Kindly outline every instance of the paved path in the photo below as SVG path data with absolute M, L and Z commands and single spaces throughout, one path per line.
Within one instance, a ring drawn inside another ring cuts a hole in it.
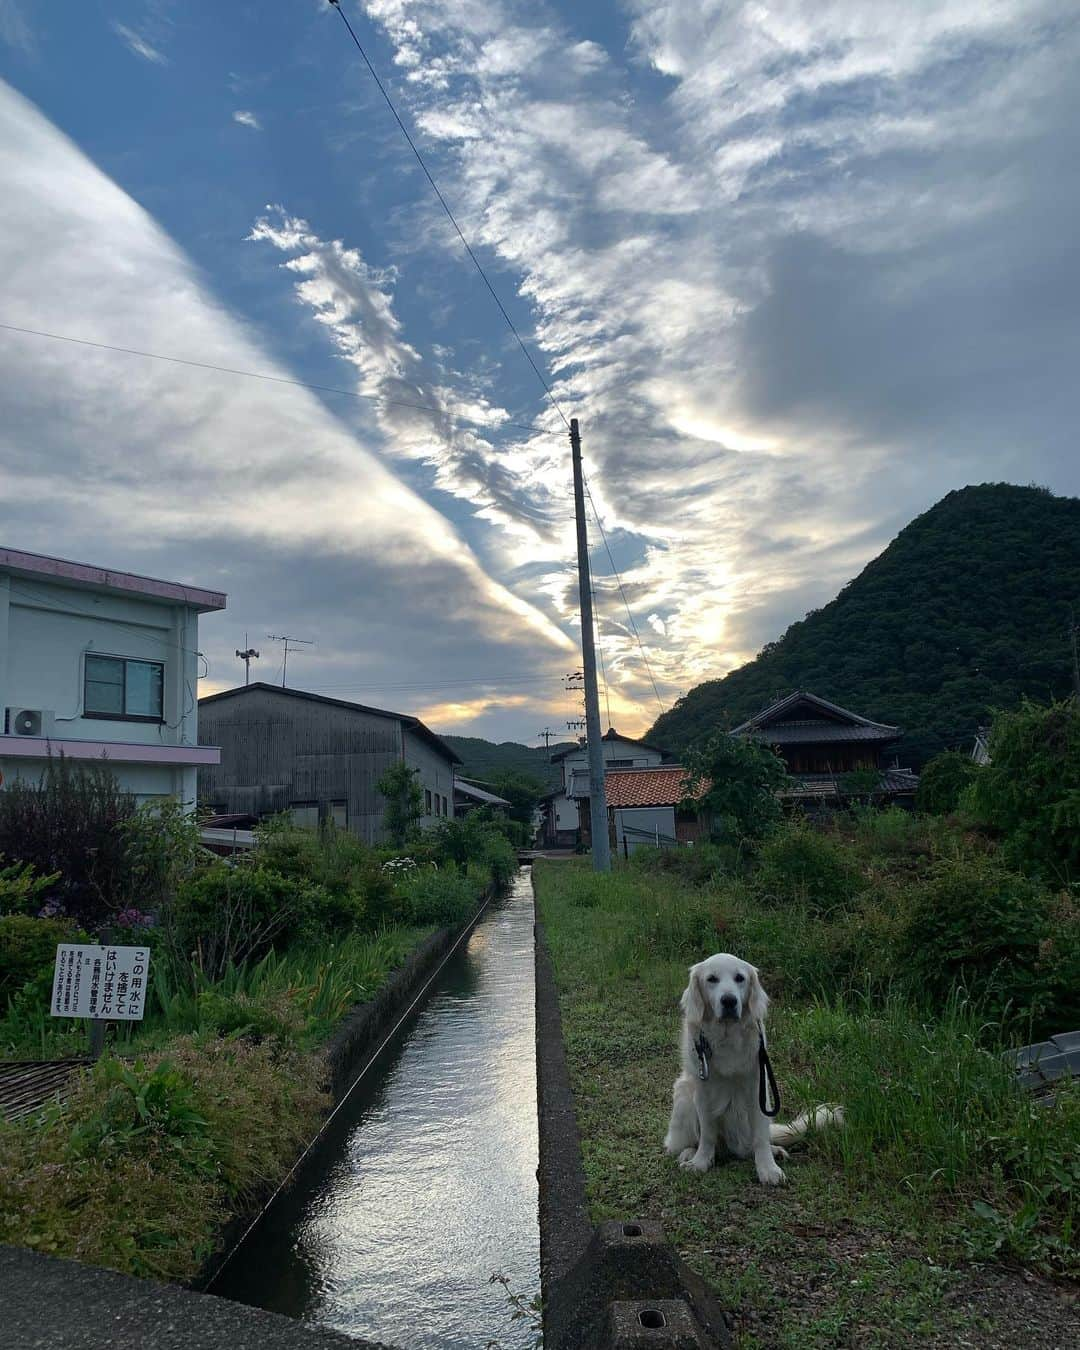
M 0 1337 L 4 1350 L 263 1350 L 385 1350 L 389 1348 L 299 1323 L 291 1319 L 207 1295 L 13 1247 L 0 1246 L 0 1286 L 3 1290 L 3 1320 Z

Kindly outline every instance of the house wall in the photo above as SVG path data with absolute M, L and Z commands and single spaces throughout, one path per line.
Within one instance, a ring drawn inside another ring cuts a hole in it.
M 404 728 L 404 757 L 407 764 L 418 771 L 418 779 L 421 789 L 432 794 L 432 809 L 421 818 L 421 826 L 425 828 L 434 824 L 445 816 L 454 816 L 453 762 L 410 729 Z M 439 797 L 439 806 L 436 812 L 435 797 Z
M 221 765 L 199 771 L 199 798 L 229 813 L 268 815 L 291 809 L 298 822 L 312 826 L 327 815 L 368 843 L 382 842 L 386 801 L 376 787 L 386 769 L 403 759 L 419 771 L 421 788 L 444 795 L 452 813 L 453 787 L 452 762 L 407 730 L 398 718 L 292 696 L 271 690 L 255 690 L 203 704 L 201 730 L 206 742 L 221 746 Z M 420 823 L 434 824 L 434 809 Z
M 604 765 L 609 765 L 613 761 L 620 761 L 620 767 L 633 768 L 643 768 L 657 766 L 662 762 L 662 754 L 658 751 L 648 750 L 629 741 L 616 740 L 602 742 Z M 588 769 L 589 765 L 587 746 L 567 754 L 562 763 L 564 791 L 570 787 L 572 775 L 575 770 Z
M 7 708 L 36 708 L 56 715 L 52 738 L 155 746 L 194 746 L 198 744 L 197 659 L 199 614 L 189 606 L 125 595 L 113 595 L 58 582 L 0 575 L 0 717 Z M 84 668 L 87 653 L 161 662 L 164 666 L 163 721 L 159 723 L 83 716 Z M 194 805 L 196 779 L 194 768 L 114 762 L 109 765 L 123 787 L 142 799 L 175 794 Z M 39 779 L 48 761 L 48 743 L 43 744 L 42 759 L 5 757 L 0 734 L 0 770 L 8 781 L 18 778 Z

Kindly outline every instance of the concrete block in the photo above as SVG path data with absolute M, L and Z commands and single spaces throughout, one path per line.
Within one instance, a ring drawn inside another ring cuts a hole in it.
M 1014 1052 L 1009 1052 L 1018 1070 L 1036 1066 L 1042 1058 L 1052 1056 L 1058 1053 L 1058 1048 L 1048 1042 L 1042 1042 L 1024 1047 Z
M 1080 1029 L 1071 1032 L 1057 1033 L 1050 1038 L 1050 1042 L 1058 1051 L 1070 1055 L 1074 1052 L 1080 1053 Z
M 708 1350 L 708 1344 L 687 1304 L 681 1300 L 654 1300 L 650 1301 L 618 1301 L 611 1303 L 609 1311 L 609 1343 L 612 1350 Z

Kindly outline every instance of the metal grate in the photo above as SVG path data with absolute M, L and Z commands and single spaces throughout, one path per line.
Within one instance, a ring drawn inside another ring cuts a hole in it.
M 30 1115 L 51 1101 L 61 1101 L 71 1090 L 78 1072 L 91 1065 L 92 1060 L 82 1058 L 57 1061 L 14 1061 L 0 1062 L 0 1115 L 12 1122 Z

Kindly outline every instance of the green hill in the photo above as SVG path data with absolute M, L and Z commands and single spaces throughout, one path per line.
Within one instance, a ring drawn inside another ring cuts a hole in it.
M 987 483 L 952 492 L 910 524 L 832 602 L 790 626 L 778 641 L 767 644 L 753 661 L 723 677 L 698 685 L 657 721 L 647 738 L 675 751 L 751 716 L 777 696 L 803 688 L 875 719 L 901 725 L 905 733 L 900 750 L 902 761 L 916 766 L 945 746 L 969 746 L 974 732 L 993 708 L 1014 706 L 1024 694 L 1040 701 L 1067 695 L 1073 687 L 1072 611 L 1080 623 L 1080 499 L 1055 496 L 1042 488 Z
M 513 742 L 493 743 L 481 738 L 443 735 L 441 739 L 465 761 L 458 771 L 461 777 L 490 781 L 500 773 L 511 772 L 527 774 L 553 788 L 561 782 L 561 768 L 550 764 L 548 757 L 571 743 L 552 743 L 550 750 L 543 747 L 531 747 Z

